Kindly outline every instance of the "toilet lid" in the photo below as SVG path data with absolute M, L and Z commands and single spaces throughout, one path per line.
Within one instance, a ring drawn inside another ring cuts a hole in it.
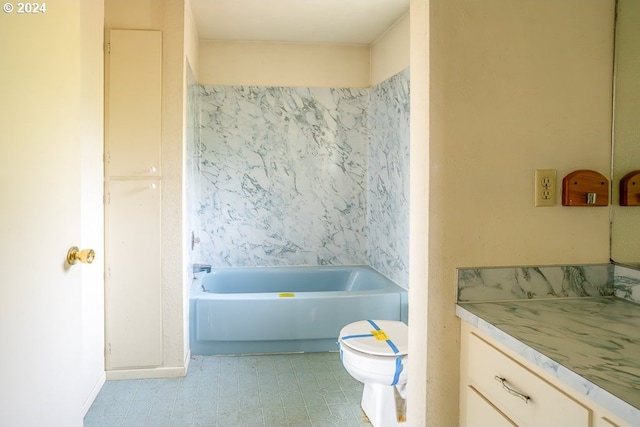
M 408 328 L 406 324 L 399 321 L 377 320 L 363 320 L 346 325 L 340 332 L 340 341 L 345 345 L 357 351 L 369 354 L 383 356 L 399 356 L 407 354 L 408 346 Z

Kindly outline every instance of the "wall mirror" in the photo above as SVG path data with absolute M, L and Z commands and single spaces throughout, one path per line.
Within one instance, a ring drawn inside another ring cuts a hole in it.
M 617 263 L 636 265 L 640 265 L 640 206 L 620 206 L 619 182 L 629 172 L 640 169 L 640 0 L 617 0 L 617 8 L 615 45 L 615 61 L 613 115 L 612 170 L 611 237 L 611 260 Z

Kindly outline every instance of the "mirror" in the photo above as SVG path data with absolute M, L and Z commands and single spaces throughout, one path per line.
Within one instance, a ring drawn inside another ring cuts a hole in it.
M 611 259 L 617 263 L 640 265 L 640 206 L 620 206 L 619 182 L 629 172 L 640 169 L 640 0 L 617 0 L 617 8 L 615 44 L 614 104 L 613 109 L 612 183 L 611 226 Z

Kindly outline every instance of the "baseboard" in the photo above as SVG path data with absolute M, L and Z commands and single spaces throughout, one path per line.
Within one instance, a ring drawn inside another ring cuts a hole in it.
M 188 371 L 189 366 L 191 358 L 191 353 L 190 349 L 188 349 L 186 355 L 184 362 L 185 376 Z
M 82 411 L 83 417 L 85 416 L 91 407 L 98 395 L 104 384 L 106 380 L 106 375 L 104 371 L 102 373 L 96 382 L 86 399 L 82 405 Z
M 150 368 L 128 369 L 122 369 L 106 371 L 106 380 L 140 379 L 165 378 L 169 378 L 182 377 L 186 375 L 186 366 L 184 367 L 162 367 Z
M 194 355 L 226 355 L 249 354 L 266 354 L 291 353 L 314 352 L 332 352 L 338 350 L 336 337 L 328 339 L 309 339 L 287 340 L 253 341 L 201 341 L 193 340 L 191 343 L 191 349 Z

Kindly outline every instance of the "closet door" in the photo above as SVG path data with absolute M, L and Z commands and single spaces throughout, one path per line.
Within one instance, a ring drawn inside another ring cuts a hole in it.
M 108 34 L 105 76 L 107 82 L 105 133 L 106 148 L 105 157 L 105 173 L 110 177 L 160 176 L 160 151 L 161 129 L 162 48 L 161 33 L 157 31 L 125 30 L 110 30 Z
M 108 259 L 106 287 L 106 335 L 107 369 L 154 367 L 162 364 L 162 333 L 160 251 L 160 181 L 153 179 L 141 180 L 111 180 L 107 186 L 107 207 L 105 219 L 107 223 L 106 243 Z
M 161 33 L 157 31 L 125 30 L 113 30 L 106 32 L 107 48 L 105 66 L 105 252 L 106 370 L 151 368 L 162 365 L 161 256 L 161 179 L 160 150 L 161 144 L 162 46 Z

